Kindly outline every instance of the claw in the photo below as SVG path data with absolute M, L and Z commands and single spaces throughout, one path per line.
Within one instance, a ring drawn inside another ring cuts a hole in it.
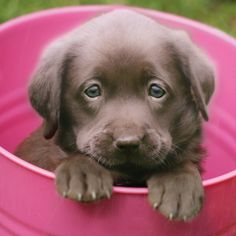
M 174 213 L 170 213 L 168 217 L 169 220 L 173 220 L 174 215 L 172 214 Z
M 96 192 L 93 191 L 91 195 L 92 195 L 92 199 L 95 200 L 97 196 Z
M 185 216 L 187 215 L 183 216 L 183 221 L 187 222 L 187 216 Z
M 67 198 L 67 192 L 65 191 L 63 191 L 62 196 L 65 198 Z
M 78 201 L 81 201 L 82 199 L 82 194 L 80 193 L 78 193 L 77 196 Z
M 107 190 L 106 192 L 106 196 L 109 200 L 111 198 L 111 194 L 109 190 Z
M 153 204 L 153 208 L 156 209 L 158 208 L 159 204 L 157 202 Z

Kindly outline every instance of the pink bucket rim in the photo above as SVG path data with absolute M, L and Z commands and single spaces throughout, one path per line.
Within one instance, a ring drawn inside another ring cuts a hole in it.
M 48 9 L 35 12 L 20 16 L 0 24 L 0 33 L 5 30 L 28 21 L 40 18 L 44 16 L 59 14 L 65 13 L 65 9 L 69 13 L 75 13 L 79 10 L 82 12 L 90 11 L 91 12 L 97 12 L 98 10 L 106 12 L 111 11 L 117 9 L 131 9 L 139 11 L 145 13 L 145 12 L 152 16 L 158 16 L 164 19 L 176 22 L 185 25 L 191 25 L 191 27 L 199 29 L 207 33 L 212 34 L 235 46 L 236 46 L 236 42 L 235 38 L 222 31 L 217 28 L 196 21 L 183 16 L 179 16 L 174 14 L 146 8 L 136 7 L 121 5 L 85 5 L 83 6 L 74 6 L 55 8 Z
M 19 158 L 5 149 L 0 146 L 0 154 L 4 157 L 8 158 L 9 160 L 23 168 L 27 168 L 26 169 L 49 179 L 54 179 L 56 175 L 52 172 L 43 169 L 25 161 Z M 222 183 L 236 176 L 236 169 L 225 174 L 212 178 L 203 181 L 204 188 L 205 187 L 210 187 L 214 185 Z M 127 187 L 114 187 L 114 192 L 118 193 L 129 194 L 147 194 L 148 191 L 147 188 Z
M 97 10 L 104 11 L 109 11 L 117 9 L 127 8 L 147 13 L 151 16 L 158 16 L 165 19 L 185 25 L 189 25 L 192 27 L 213 35 L 232 45 L 236 48 L 236 40 L 231 36 L 218 29 L 190 19 L 172 14 L 160 12 L 155 10 L 133 7 L 118 5 L 91 5 L 87 6 L 75 6 L 56 8 L 44 10 L 15 18 L 0 25 L 0 33 L 11 28 L 28 21 L 40 18 L 45 16 L 65 13 L 65 9 L 69 13 L 77 12 L 78 10 L 83 11 L 97 12 Z M 21 167 L 25 168 L 35 173 L 50 179 L 54 179 L 55 177 L 54 173 L 48 171 L 40 168 L 29 163 L 17 157 L 13 154 L 7 151 L 7 150 L 0 146 L 0 154 Z M 204 187 L 210 187 L 214 185 L 219 184 L 228 180 L 236 176 L 236 169 L 225 174 L 212 178 L 203 181 Z M 141 188 L 119 187 L 114 187 L 114 192 L 118 193 L 127 194 L 147 194 L 147 188 Z

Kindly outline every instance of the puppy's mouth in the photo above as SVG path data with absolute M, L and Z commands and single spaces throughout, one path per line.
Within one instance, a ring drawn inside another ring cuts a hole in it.
M 153 129 L 146 129 L 142 137 L 137 144 L 132 142 L 132 145 L 118 146 L 116 141 L 112 132 L 105 132 L 101 131 L 90 137 L 88 141 L 83 143 L 79 143 L 79 138 L 77 145 L 80 152 L 86 155 L 94 160 L 102 166 L 109 170 L 115 171 L 127 174 L 134 172 L 144 172 L 149 170 L 156 169 L 162 166 L 168 165 L 166 157 L 171 150 L 171 138 L 165 138 Z
M 165 158 L 169 152 L 169 147 L 163 144 L 159 149 L 155 146 L 147 145 L 141 145 L 140 149 L 135 150 L 131 148 L 129 149 L 118 151 L 113 148 L 108 146 L 105 150 L 100 148 L 93 144 L 88 145 L 80 151 L 97 162 L 99 164 L 109 170 L 127 173 L 137 170 L 141 171 L 144 170 L 148 170 L 155 169 L 161 166 L 168 165 Z M 96 148 L 91 148 L 94 147 Z

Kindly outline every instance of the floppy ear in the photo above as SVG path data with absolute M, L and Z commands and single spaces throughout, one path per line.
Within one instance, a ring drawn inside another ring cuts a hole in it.
M 176 36 L 177 35 L 175 43 L 177 52 L 178 53 L 177 58 L 178 63 L 181 71 L 186 83 L 188 84 L 192 97 L 196 105 L 202 116 L 206 121 L 208 120 L 207 105 L 213 93 L 215 85 L 215 79 L 214 66 L 203 52 L 193 44 L 188 35 L 185 32 L 180 31 L 176 32 Z
M 51 44 L 44 52 L 30 82 L 28 91 L 30 100 L 32 105 L 35 109 L 44 119 L 44 135 L 46 139 L 52 138 L 55 133 L 58 127 L 58 119 L 60 106 L 60 102 L 61 84 L 63 73 L 65 67 L 67 47 L 65 39 L 59 39 Z

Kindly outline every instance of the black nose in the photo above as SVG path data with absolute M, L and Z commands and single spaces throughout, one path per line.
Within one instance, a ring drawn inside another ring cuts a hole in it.
M 123 137 L 120 137 L 115 140 L 115 145 L 118 149 L 123 150 L 137 149 L 138 148 L 140 144 L 140 140 L 139 137 L 133 136 L 127 136 Z

